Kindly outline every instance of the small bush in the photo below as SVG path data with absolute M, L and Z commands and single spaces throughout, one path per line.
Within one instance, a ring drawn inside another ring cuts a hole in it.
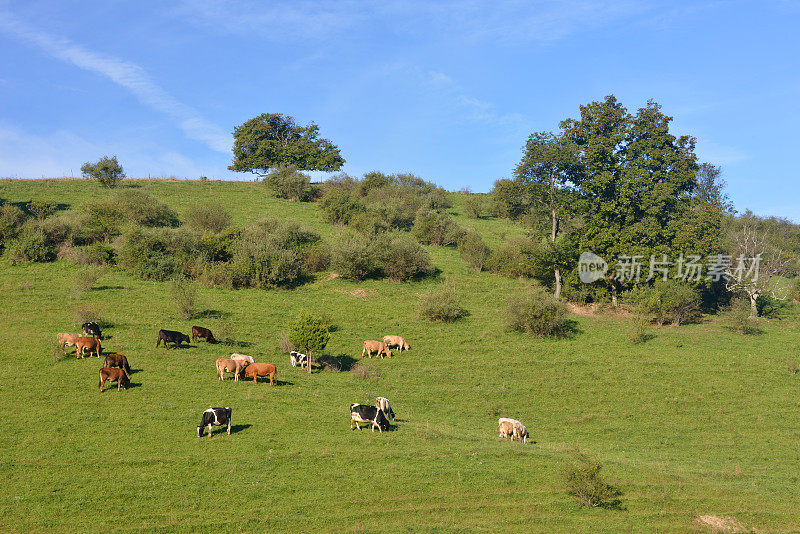
M 632 322 L 629 328 L 628 334 L 628 338 L 631 343 L 636 344 L 644 343 L 653 337 L 650 331 L 650 322 L 648 318 L 644 317 L 637 317 Z
M 281 332 L 278 336 L 278 345 L 281 352 L 288 354 L 295 350 L 295 346 L 289 339 L 289 335 L 285 332 Z
M 428 193 L 424 198 L 424 207 L 431 210 L 438 211 L 444 211 L 452 206 L 452 202 L 449 196 L 445 190 L 441 188 L 436 188 Z
M 364 200 L 368 212 L 375 214 L 374 218 L 382 224 L 390 228 L 401 229 L 410 229 L 414 222 L 415 215 L 423 204 L 423 199 L 416 190 L 407 187 L 393 186 L 387 186 L 379 189 L 371 190 Z
M 406 234 L 395 233 L 379 245 L 379 259 L 383 273 L 393 281 L 404 281 L 429 275 L 434 272 L 434 267 L 428 252 Z
M 318 206 L 322 212 L 324 218 L 329 222 L 336 224 L 348 224 L 354 216 L 365 211 L 365 206 L 346 189 L 341 187 L 335 187 L 328 190 L 323 196 Z
M 458 250 L 463 260 L 474 270 L 480 272 L 483 268 L 490 254 L 490 250 L 487 246 L 478 232 L 472 229 L 462 235 L 458 242 Z
M 102 328 L 109 326 L 104 320 L 99 311 L 95 308 L 87 306 L 77 307 L 75 311 L 75 321 L 79 326 L 86 322 L 95 322 Z
M 210 202 L 206 203 L 196 204 L 188 209 L 185 215 L 186 222 L 190 227 L 205 232 L 218 233 L 231 224 L 231 214 L 216 203 Z
M 110 157 L 105 156 L 94 163 L 87 162 L 82 165 L 81 170 L 84 177 L 96 179 L 103 185 L 108 188 L 112 188 L 116 186 L 120 180 L 125 179 L 125 174 L 123 168 L 119 163 L 116 156 Z
M 84 205 L 84 214 L 79 220 L 76 229 L 76 244 L 87 244 L 101 240 L 109 243 L 111 237 L 118 234 L 126 219 L 126 212 L 124 206 L 111 198 L 99 201 L 89 202 Z
M 461 306 L 460 301 L 454 287 L 447 282 L 442 288 L 433 290 L 420 296 L 419 311 L 420 316 L 430 321 L 447 322 L 453 322 L 468 315 L 467 310 Z
M 330 253 L 328 247 L 325 243 L 319 243 L 305 249 L 303 253 L 303 265 L 305 270 L 310 273 L 317 273 L 327 270 L 330 264 Z
M 303 173 L 299 172 L 298 168 L 293 165 L 279 167 L 267 174 L 264 179 L 264 184 L 268 186 L 277 197 L 297 201 L 308 201 L 311 197 L 313 192 L 310 183 L 310 177 Z
M 605 482 L 600 474 L 602 467 L 598 462 L 591 462 L 584 457 L 580 457 L 578 462 L 568 467 L 565 472 L 565 480 L 568 494 L 574 497 L 578 503 L 585 506 L 609 508 L 617 508 L 621 506 L 621 500 L 622 492 L 617 488 Z
M 331 269 L 345 278 L 356 281 L 361 281 L 373 275 L 377 270 L 376 254 L 371 242 L 367 237 L 350 231 L 344 231 L 331 241 Z
M 170 294 L 176 305 L 179 317 L 187 320 L 192 319 L 196 312 L 197 298 L 195 284 L 186 279 L 180 278 L 175 278 L 170 283 Z
M 506 311 L 506 323 L 509 328 L 516 331 L 525 332 L 539 337 L 550 336 L 558 336 L 567 334 L 570 324 L 566 318 L 567 308 L 565 304 L 557 300 L 543 288 L 536 286 L 526 293 L 513 296 L 509 299 Z
M 415 218 L 412 233 L 421 243 L 439 246 L 455 245 L 459 239 L 465 231 L 457 225 L 449 214 L 430 210 L 422 209 L 417 214 Z
M 699 294 L 690 287 L 679 282 L 670 280 L 670 281 L 658 281 L 652 286 L 643 285 L 633 289 L 625 297 L 626 302 L 637 308 L 640 312 L 653 318 L 658 325 L 662 325 L 666 322 L 676 325 L 684 324 L 696 319 L 699 315 L 701 298 Z
M 55 246 L 48 241 L 44 232 L 40 224 L 26 224 L 16 238 L 8 244 L 8 253 L 12 263 L 43 262 L 47 262 L 54 261 L 57 256 L 57 250 Z
M 484 209 L 482 197 L 477 194 L 469 194 L 464 197 L 462 202 L 464 213 L 468 218 L 479 219 L 484 215 Z
M 182 230 L 145 230 L 136 228 L 124 235 L 119 251 L 118 261 L 120 265 L 131 270 L 139 278 L 164 281 L 177 277 L 184 277 L 190 274 L 191 266 L 195 264 L 199 252 L 196 237 Z
M 121 209 L 125 221 L 138 225 L 148 227 L 176 227 L 180 224 L 177 214 L 168 206 L 151 195 L 144 192 L 133 190 L 126 190 L 115 195 L 113 203 Z
M 350 371 L 353 376 L 360 379 L 373 381 L 377 380 L 381 378 L 376 371 L 366 366 L 359 363 L 354 363 L 351 368 Z
M 17 236 L 26 218 L 25 212 L 20 208 L 12 204 L 3 204 L 0 208 L 0 246 L 2 246 L 7 242 Z
M 763 332 L 758 326 L 756 318 L 751 317 L 751 308 L 748 298 L 738 298 L 733 300 L 730 306 L 727 319 L 729 328 L 737 332 L 746 335 L 756 335 Z
M 43 220 L 53 214 L 57 209 L 57 205 L 55 202 L 37 201 L 29 201 L 26 206 L 27 210 L 39 220 Z
M 91 266 L 81 270 L 76 276 L 73 286 L 73 293 L 79 297 L 85 291 L 90 291 L 100 278 L 105 275 L 109 268 L 102 266 Z

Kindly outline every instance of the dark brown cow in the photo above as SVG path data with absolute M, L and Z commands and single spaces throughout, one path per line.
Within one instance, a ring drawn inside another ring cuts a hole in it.
M 127 359 L 125 355 L 116 353 L 112 353 L 105 356 L 104 366 L 109 368 L 113 367 L 117 367 L 123 369 L 128 376 L 130 376 L 131 370 Z
M 212 333 L 209 329 L 203 327 L 197 326 L 192 326 L 192 338 L 193 342 L 197 342 L 198 338 L 202 338 L 209 343 L 219 343 L 214 337 Z
M 257 377 L 269 377 L 271 386 L 274 385 L 274 381 L 276 374 L 276 367 L 274 364 L 264 363 L 259 363 L 252 363 L 247 366 L 244 371 L 246 379 L 252 377 L 255 383 L 257 383 Z
M 88 349 L 90 357 L 92 352 L 95 352 L 98 358 L 102 352 L 100 341 L 98 338 L 81 336 L 77 338 L 75 342 L 76 352 L 76 358 L 82 358 L 84 351 Z
M 118 386 L 118 392 L 123 387 L 127 389 L 130 384 L 128 377 L 124 370 L 115 368 L 104 367 L 99 370 L 99 389 L 102 394 L 105 382 L 117 382 Z

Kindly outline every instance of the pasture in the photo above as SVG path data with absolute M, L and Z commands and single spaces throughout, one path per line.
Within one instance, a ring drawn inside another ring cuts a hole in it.
M 0 422 L 0 531 L 199 530 L 384 531 L 703 532 L 698 515 L 733 516 L 744 526 L 763 532 L 800 531 L 800 426 L 800 375 L 789 371 L 800 362 L 800 314 L 791 306 L 780 319 L 762 320 L 762 335 L 744 336 L 727 329 L 721 317 L 707 316 L 695 325 L 654 328 L 654 339 L 634 346 L 627 337 L 631 320 L 612 314 L 576 315 L 577 333 L 568 339 L 537 339 L 507 331 L 502 324 L 506 300 L 530 282 L 470 271 L 453 248 L 426 247 L 441 275 L 410 284 L 375 279 L 356 284 L 324 273 L 293 290 L 198 288 L 199 318 L 181 320 L 166 283 L 141 281 L 113 268 L 78 299 L 72 287 L 83 268 L 60 260 L 50 264 L 0 265 L 0 394 L 5 413 Z M 315 205 L 270 199 L 258 183 L 133 181 L 181 213 L 196 199 L 214 200 L 230 210 L 235 224 L 270 216 L 300 220 L 328 238 L 338 230 L 322 222 Z M 95 309 L 105 323 L 103 351 L 125 353 L 133 369 L 130 390 L 98 392 L 98 359 L 53 356 L 56 333 L 78 331 L 77 309 Z M 315 369 L 311 375 L 290 366 L 288 355 L 278 351 L 278 336 L 302 309 L 325 315 L 335 327 L 325 352 L 346 364 L 341 372 Z M 563 473 L 578 452 L 601 462 L 605 478 L 624 492 L 622 509 L 581 508 L 567 493 Z M 66 181 L 1 181 L 0 196 L 8 201 L 53 200 L 77 209 L 81 200 L 108 194 L 96 182 Z M 451 324 L 430 323 L 416 316 L 418 296 L 446 279 L 452 280 L 470 316 Z M 215 359 L 237 351 L 277 365 L 277 385 L 216 379 Z M 390 433 L 349 430 L 349 404 L 372 404 L 379 395 L 389 398 L 397 418 Z M 180 349 L 155 348 L 159 328 L 191 333 L 192 324 L 209 327 L 218 338 L 225 329 L 235 345 L 192 343 Z M 360 359 L 364 339 L 381 339 L 386 334 L 401 334 L 413 348 L 391 359 Z M 504 220 L 471 220 L 459 214 L 457 194 L 452 211 L 460 225 L 477 227 L 489 245 L 523 229 Z M 195 437 L 202 412 L 213 405 L 233 408 L 231 436 L 216 426 L 212 439 Z M 523 420 L 533 442 L 526 445 L 500 440 L 495 429 L 500 415 Z M 346 370 L 358 362 L 373 374 L 364 379 Z

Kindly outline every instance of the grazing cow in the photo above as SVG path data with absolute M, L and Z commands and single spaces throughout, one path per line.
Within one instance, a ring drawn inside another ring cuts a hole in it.
M 82 358 L 84 351 L 88 349 L 90 358 L 92 352 L 95 352 L 98 358 L 99 358 L 102 351 L 100 341 L 98 338 L 81 336 L 77 338 L 75 342 L 76 352 L 76 358 Z
M 302 368 L 306 365 L 308 365 L 308 359 L 307 355 L 300 353 L 296 351 L 290 351 L 290 362 L 293 367 L 297 367 L 298 365 Z
M 355 428 L 361 429 L 358 423 L 370 423 L 373 433 L 376 426 L 381 433 L 389 428 L 389 423 L 380 407 L 357 404 L 351 404 L 350 408 L 351 418 L 350 427 L 352 431 L 355 423 Z
M 383 397 L 376 397 L 376 405 L 386 416 L 390 421 L 394 421 L 395 415 L 392 410 L 390 402 L 387 398 Z
M 102 394 L 105 382 L 117 382 L 118 386 L 118 392 L 123 387 L 127 389 L 129 387 L 130 383 L 128 376 L 123 369 L 104 367 L 99 370 L 99 389 Z
M 410 350 L 410 346 L 403 337 L 399 336 L 391 335 L 386 335 L 383 339 L 383 343 L 389 348 L 397 347 L 401 353 L 404 350 Z
M 109 368 L 116 367 L 123 369 L 128 376 L 132 373 L 127 359 L 125 355 L 116 353 L 112 353 L 105 356 L 104 366 Z
M 201 428 L 208 427 L 208 437 L 212 437 L 212 425 L 219 426 L 227 425 L 227 434 L 230 435 L 231 431 L 231 417 L 232 411 L 230 407 L 217 407 L 213 408 L 210 408 L 203 412 L 201 425 L 197 427 L 197 436 L 201 438 Z
M 214 337 L 212 333 L 209 329 L 203 327 L 197 326 L 192 326 L 192 338 L 193 342 L 197 342 L 198 338 L 202 338 L 208 343 L 219 343 Z
M 237 360 L 224 358 L 218 358 L 216 361 L 216 365 L 218 380 L 224 380 L 224 372 L 232 372 L 234 375 L 234 380 L 238 381 L 242 370 L 246 364 L 241 360 Z
M 392 355 L 386 344 L 382 342 L 369 340 L 364 340 L 364 347 L 362 351 L 362 358 L 365 353 L 371 358 L 373 352 L 381 356 L 382 359 L 385 356 L 392 357 Z
M 165 348 L 167 348 L 167 343 L 173 343 L 175 348 L 179 348 L 182 341 L 184 341 L 188 344 L 190 341 L 190 337 L 180 332 L 161 329 L 158 334 L 157 347 L 163 340 Z
M 274 381 L 276 376 L 276 367 L 274 364 L 264 363 L 251 363 L 245 369 L 245 377 L 248 378 L 252 377 L 254 382 L 257 383 L 257 377 L 269 377 L 271 386 L 274 385 Z
M 97 338 L 102 339 L 100 327 L 97 322 L 92 321 L 83 323 L 82 328 L 83 334 L 86 336 L 92 336 Z
M 236 353 L 235 353 L 231 355 L 230 359 L 237 360 L 239 360 L 243 362 L 243 366 L 249 364 L 254 363 L 254 360 L 252 356 L 245 355 Z
M 514 438 L 526 444 L 528 437 L 528 433 L 526 427 L 518 420 L 510 418 L 499 418 L 498 423 L 498 427 L 500 431 L 500 437 L 510 437 L 513 442 Z
M 74 346 L 78 338 L 81 337 L 80 334 L 74 333 L 57 333 L 57 341 L 59 345 L 60 345 L 62 349 L 66 346 Z

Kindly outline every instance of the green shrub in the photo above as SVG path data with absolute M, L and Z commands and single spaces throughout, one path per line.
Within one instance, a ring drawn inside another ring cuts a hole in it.
M 12 204 L 3 204 L 0 208 L 0 246 L 3 246 L 4 244 L 17 236 L 26 218 L 25 212 L 17 206 Z
M 375 248 L 369 238 L 351 231 L 343 231 L 333 239 L 330 245 L 331 253 L 331 269 L 346 279 L 360 281 L 374 275 L 378 268 Z
M 102 243 L 95 243 L 81 248 L 85 254 L 82 263 L 94 265 L 111 265 L 115 263 L 116 259 L 116 253 L 114 247 L 108 244 Z
M 276 239 L 272 237 L 257 241 L 242 241 L 236 250 L 230 265 L 230 270 L 232 282 L 235 288 L 251 287 L 258 288 L 268 288 L 294 285 L 301 279 L 302 273 L 300 258 L 296 251 L 280 248 Z
M 758 325 L 758 319 L 751 316 L 751 310 L 750 303 L 748 298 L 736 298 L 731 303 L 727 316 L 728 327 L 739 333 L 746 335 L 756 335 L 763 332 Z
M 56 247 L 48 241 L 41 224 L 25 224 L 17 237 L 8 244 L 7 251 L 12 263 L 43 262 L 49 262 L 56 259 Z
M 379 189 L 391 184 L 391 177 L 377 171 L 373 171 L 365 174 L 359 185 L 362 196 L 366 195 L 370 190 Z
M 367 211 L 376 213 L 378 219 L 391 228 L 408 229 L 414 224 L 415 215 L 423 204 L 423 199 L 416 190 L 408 187 L 386 186 L 381 188 L 370 190 L 365 200 Z
M 437 188 L 435 184 L 426 181 L 410 173 L 398 173 L 390 176 L 390 181 L 391 185 L 400 186 L 416 189 L 418 191 L 422 194 L 426 194 Z
M 186 232 L 179 230 L 145 230 L 137 227 L 125 234 L 123 238 L 119 253 L 118 261 L 120 265 L 132 271 L 134 275 L 144 279 L 164 281 L 177 277 L 188 276 L 196 260 L 198 253 L 198 244 L 195 238 Z
M 536 242 L 528 237 L 519 236 L 508 239 L 492 252 L 486 262 L 486 267 L 489 271 L 515 278 L 524 277 L 534 277 L 538 275 L 543 275 L 549 266 L 544 264 L 543 259 Z
M 410 237 L 400 233 L 394 233 L 379 244 L 379 250 L 378 254 L 382 272 L 390 279 L 396 281 L 404 281 L 429 275 L 434 272 L 434 267 L 430 257 L 426 250 Z
M 106 274 L 108 268 L 104 266 L 90 266 L 79 271 L 75 278 L 73 285 L 73 294 L 79 298 L 83 292 L 91 290 L 100 278 Z
M 590 461 L 584 457 L 580 457 L 578 461 L 567 468 L 564 475 L 568 494 L 574 497 L 578 503 L 585 506 L 609 508 L 617 508 L 621 506 L 621 500 L 622 492 L 617 488 L 605 482 L 600 473 L 602 466 L 597 462 Z
M 188 209 L 185 215 L 186 222 L 192 228 L 205 232 L 218 233 L 230 225 L 231 219 L 231 214 L 218 204 L 213 202 L 206 202 L 204 203 L 196 204 Z
M 650 320 L 645 317 L 636 317 L 631 323 L 629 327 L 628 336 L 629 341 L 634 344 L 638 344 L 643 343 L 649 340 L 653 337 L 650 331 Z
M 310 374 L 314 355 L 321 353 L 326 346 L 330 338 L 330 334 L 328 330 L 319 318 L 305 311 L 300 313 L 296 319 L 289 326 L 288 338 L 291 344 L 295 346 L 298 350 L 308 356 L 308 371 Z
M 348 226 L 353 229 L 365 235 L 372 236 L 379 235 L 391 231 L 392 227 L 385 216 L 375 211 L 365 211 L 355 214 L 350 220 Z
M 297 167 L 293 165 L 289 165 L 276 168 L 265 176 L 264 180 L 264 184 L 271 188 L 276 197 L 297 201 L 308 201 L 311 197 L 313 193 L 309 176 L 299 171 Z
M 319 243 L 306 248 L 303 253 L 303 265 L 305 270 L 310 273 L 317 273 L 327 270 L 330 264 L 330 252 L 326 243 Z
M 176 305 L 179 317 L 186 320 L 192 319 L 196 312 L 196 287 L 194 283 L 184 278 L 174 278 L 170 283 L 170 291 L 172 299 Z
M 76 226 L 76 244 L 87 244 L 96 241 L 103 241 L 108 242 L 112 236 L 119 234 L 126 219 L 126 212 L 124 207 L 115 200 L 107 199 L 98 201 L 89 202 L 84 205 L 84 213 Z
M 366 210 L 365 206 L 349 191 L 343 188 L 336 187 L 329 190 L 322 196 L 319 206 L 324 218 L 329 222 L 336 224 L 348 224 L 355 215 Z
M 176 212 L 166 205 L 147 193 L 134 190 L 128 190 L 117 193 L 113 200 L 121 210 L 124 221 L 146 227 L 176 227 L 180 224 Z
M 484 209 L 482 196 L 478 194 L 467 194 L 463 199 L 462 204 L 465 215 L 470 218 L 479 219 L 484 215 Z
M 524 185 L 514 180 L 502 179 L 496 181 L 493 189 L 491 193 L 492 200 L 495 204 L 499 216 L 511 219 L 517 219 L 527 212 L 530 204 L 528 193 Z
M 412 233 L 421 243 L 440 246 L 455 245 L 465 231 L 457 225 L 449 214 L 442 212 L 438 212 L 431 210 L 422 209 L 417 214 L 415 218 Z
M 445 190 L 437 187 L 425 195 L 424 200 L 424 207 L 431 210 L 438 211 L 444 211 L 452 206 L 452 202 L 449 196 Z
M 473 270 L 482 271 L 490 253 L 490 249 L 487 246 L 478 232 L 473 229 L 470 229 L 462 235 L 458 242 L 458 250 L 462 258 Z
M 566 335 L 569 331 L 570 324 L 567 318 L 567 308 L 565 304 L 557 300 L 543 288 L 539 286 L 535 286 L 528 291 L 511 297 L 508 301 L 506 312 L 506 324 L 510 329 L 531 334 L 538 337 Z
M 43 220 L 53 214 L 57 209 L 57 203 L 36 200 L 28 202 L 26 206 L 27 210 L 39 220 Z
M 421 295 L 418 309 L 420 316 L 430 321 L 447 322 L 453 322 L 468 315 L 467 310 L 461 306 L 460 301 L 454 287 L 450 283 L 446 283 L 443 287 L 425 293 Z
M 108 188 L 112 188 L 116 186 L 120 180 L 125 179 L 125 174 L 121 166 L 118 161 L 116 156 L 110 157 L 105 156 L 94 163 L 86 162 L 80 167 L 84 177 L 95 179 Z
M 696 319 L 699 315 L 700 309 L 700 295 L 688 285 L 672 280 L 665 281 L 659 280 L 653 286 L 641 285 L 628 292 L 624 300 L 644 314 L 652 318 L 659 325 L 669 322 L 674 325 L 684 324 Z

